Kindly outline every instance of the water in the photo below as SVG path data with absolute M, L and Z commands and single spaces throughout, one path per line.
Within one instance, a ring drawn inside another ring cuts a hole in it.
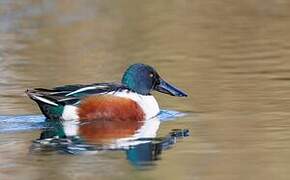
M 55 152 L 35 154 L 31 150 L 32 142 L 40 137 L 42 123 L 38 121 L 18 122 L 16 128 L 1 122 L 1 128 L 13 128 L 8 132 L 2 132 L 0 139 L 0 179 L 159 179 L 241 179 L 289 179 L 290 156 L 290 112 L 290 82 L 290 37 L 289 33 L 290 23 L 290 2 L 283 0 L 270 1 L 254 0 L 246 0 L 238 2 L 224 0 L 216 1 L 187 0 L 171 1 L 148 1 L 144 2 L 130 1 L 92 1 L 78 2 L 49 0 L 35 1 L 23 1 L 1 0 L 0 5 L 0 114 L 19 117 L 24 115 L 39 114 L 37 106 L 24 95 L 25 89 L 33 87 L 51 87 L 63 84 L 115 81 L 119 80 L 125 68 L 130 64 L 138 62 L 149 64 L 157 68 L 162 77 L 189 93 L 189 98 L 176 98 L 158 93 L 154 93 L 162 108 L 186 113 L 188 115 L 160 123 L 157 137 L 164 137 L 173 129 L 189 129 L 190 136 L 180 140 L 171 148 L 163 152 L 158 160 L 149 168 L 145 170 L 137 168 L 128 161 L 123 151 L 108 152 L 92 155 L 69 155 Z

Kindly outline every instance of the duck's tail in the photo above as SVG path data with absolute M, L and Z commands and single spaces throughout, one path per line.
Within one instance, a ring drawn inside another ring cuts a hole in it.
M 33 100 L 37 103 L 42 113 L 49 119 L 54 119 L 59 120 L 63 112 L 64 106 L 64 104 L 59 102 L 57 99 L 50 95 L 51 94 L 50 90 L 46 89 L 28 89 L 27 91 L 26 89 L 26 94 Z
M 30 98 L 38 103 L 45 104 L 53 106 L 59 106 L 59 104 L 58 104 L 56 99 L 51 98 L 45 94 L 43 90 L 35 89 L 28 89 L 27 88 L 26 93 Z

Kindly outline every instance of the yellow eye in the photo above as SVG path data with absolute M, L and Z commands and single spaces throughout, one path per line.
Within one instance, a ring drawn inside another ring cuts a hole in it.
M 152 78 L 154 75 L 151 73 L 149 76 Z

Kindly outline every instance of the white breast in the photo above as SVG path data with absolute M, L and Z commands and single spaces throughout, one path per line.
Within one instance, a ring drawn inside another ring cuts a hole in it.
M 122 91 L 107 93 L 109 94 L 120 97 L 128 98 L 138 103 L 138 104 L 143 110 L 145 114 L 145 119 L 149 119 L 155 117 L 160 111 L 159 106 L 155 98 L 151 95 L 146 95 L 148 96 L 138 94 L 136 93 L 125 90 L 126 91 Z

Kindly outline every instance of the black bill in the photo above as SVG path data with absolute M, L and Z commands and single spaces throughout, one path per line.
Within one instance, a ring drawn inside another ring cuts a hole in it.
M 181 90 L 168 83 L 162 79 L 160 77 L 160 83 L 157 85 L 156 85 L 154 89 L 157 91 L 167 94 L 174 96 L 183 97 L 187 97 L 187 94 Z

